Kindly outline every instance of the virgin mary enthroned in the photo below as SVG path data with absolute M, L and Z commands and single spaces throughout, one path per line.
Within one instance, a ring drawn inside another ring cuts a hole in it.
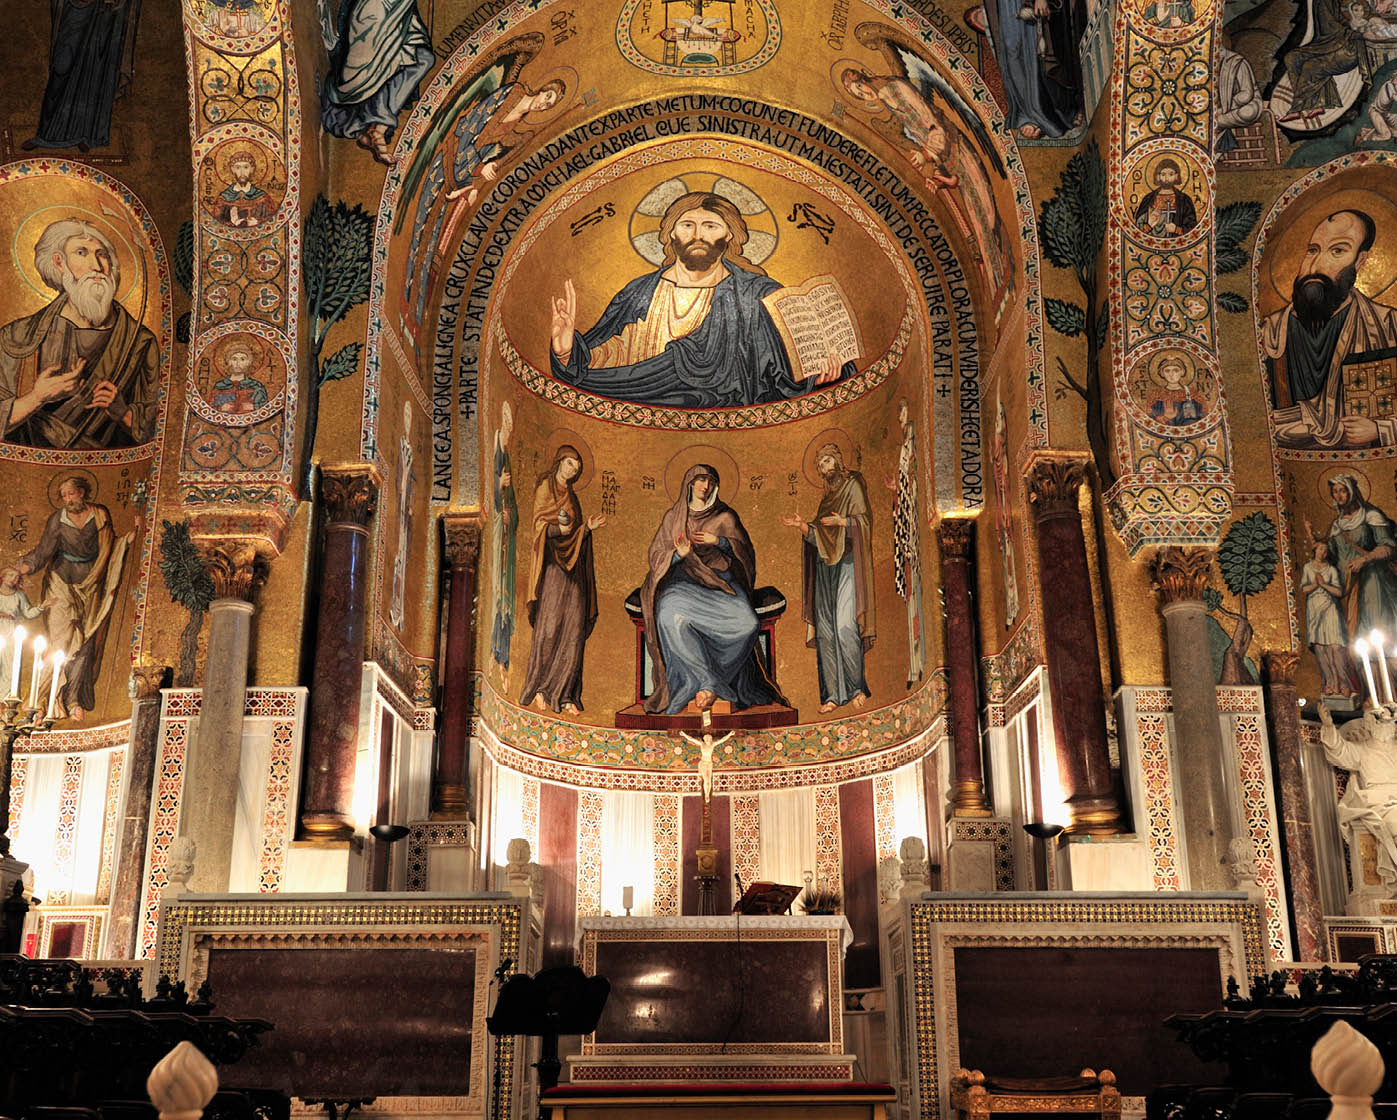
M 643 702 L 646 713 L 678 714 L 692 701 L 701 711 L 712 707 L 716 700 L 728 700 L 734 709 L 785 702 L 763 670 L 755 652 L 759 623 L 751 602 L 756 572 L 755 553 L 749 536 L 736 512 L 719 498 L 719 475 L 712 466 L 697 463 L 685 473 L 675 505 L 664 515 L 649 548 L 649 572 L 641 590 L 647 648 L 655 667 L 655 689 Z

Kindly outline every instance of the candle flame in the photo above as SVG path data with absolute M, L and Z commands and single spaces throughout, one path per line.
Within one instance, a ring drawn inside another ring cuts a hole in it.
M 32 648 L 37 658 L 42 655 L 47 646 L 46 638 L 41 633 L 33 639 Z
M 1379 630 L 1374 629 L 1370 632 L 1368 640 L 1371 646 L 1378 650 L 1382 650 L 1384 643 L 1384 636 Z
M 1353 645 L 1354 651 L 1361 657 L 1366 657 L 1369 651 L 1369 643 L 1362 638 L 1358 638 Z
M 13 633 L 14 641 L 17 647 L 23 644 L 28 635 L 27 630 L 22 626 L 17 626 Z

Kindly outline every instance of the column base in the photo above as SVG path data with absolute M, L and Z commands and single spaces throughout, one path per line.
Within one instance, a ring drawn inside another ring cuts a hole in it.
M 312 841 L 347 841 L 353 839 L 355 832 L 353 821 L 344 814 L 329 812 L 309 812 L 302 815 L 300 822 L 301 831 L 304 839 Z
M 440 784 L 433 789 L 432 804 L 430 818 L 436 820 L 463 820 L 469 817 L 467 805 L 467 792 L 465 784 Z
M 1115 799 L 1109 796 L 1081 796 L 1070 798 L 1066 803 L 1070 820 L 1063 832 L 1069 834 L 1102 835 L 1116 835 L 1123 831 L 1120 809 Z
M 951 793 L 951 817 L 981 819 L 994 817 L 986 798 L 982 781 L 973 778 L 954 782 Z
M 1000 819 L 978 820 L 957 819 L 953 817 L 949 827 L 943 872 L 946 889 L 952 891 L 982 893 L 1013 890 L 1015 885 L 1010 821 Z

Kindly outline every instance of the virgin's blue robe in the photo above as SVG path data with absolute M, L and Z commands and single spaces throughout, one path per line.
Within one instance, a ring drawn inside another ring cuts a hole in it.
M 668 344 L 660 354 L 631 365 L 590 369 L 591 351 L 646 316 L 664 271 L 643 275 L 628 283 L 610 302 L 595 325 L 585 333 L 575 333 L 571 355 L 566 365 L 552 354 L 552 372 L 556 378 L 599 396 L 664 407 L 707 408 L 755 405 L 799 396 L 815 388 L 814 377 L 793 381 L 791 363 L 772 317 L 760 300 L 782 286 L 772 278 L 722 262 L 729 274 L 714 287 L 709 313 L 693 332 Z M 840 376 L 850 376 L 855 370 L 854 363 L 845 363 Z

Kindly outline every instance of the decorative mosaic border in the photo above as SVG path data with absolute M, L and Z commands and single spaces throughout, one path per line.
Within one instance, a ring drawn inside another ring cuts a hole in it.
M 896 833 L 894 782 L 891 774 L 883 774 L 873 777 L 875 848 L 880 889 L 880 906 L 899 896 L 900 890 L 900 876 L 894 876 L 889 872 L 899 857 L 899 842 Z
M 916 1056 L 916 1075 L 921 1120 L 941 1120 L 937 1046 L 937 1012 L 933 973 L 937 966 L 934 926 L 945 923 L 970 923 L 991 927 L 1001 936 L 1020 929 L 1028 936 L 1034 927 L 1049 923 L 1087 927 L 1109 925 L 1160 926 L 1159 936 L 1167 936 L 1169 926 L 1220 924 L 1240 926 L 1247 976 L 1265 972 L 1262 921 L 1254 904 L 1242 902 L 1208 902 L 1189 900 L 1161 900 L 1081 901 L 1050 899 L 986 901 L 911 902 L 910 907 L 912 1001 Z
M 250 40 L 232 40 L 208 27 L 191 5 L 183 5 L 186 67 L 189 75 L 189 131 L 194 160 L 193 205 L 195 244 L 187 391 L 194 400 L 198 362 L 210 343 L 235 330 L 251 332 L 273 344 L 287 374 L 280 410 L 256 425 L 229 425 L 222 418 L 211 423 L 192 407 L 186 418 L 179 473 L 182 501 L 188 506 L 220 506 L 231 502 L 242 511 L 208 510 L 207 518 L 213 525 L 246 516 L 248 507 L 261 516 L 261 532 L 276 547 L 295 504 L 296 434 L 301 227 L 300 206 L 301 105 L 289 0 L 276 0 L 274 17 Z M 205 178 L 214 173 L 207 157 L 218 144 L 236 138 L 256 145 L 285 168 L 285 192 L 274 216 L 252 233 L 232 232 L 214 218 L 205 205 Z M 231 301 L 221 310 L 203 291 L 217 273 L 202 266 L 208 256 L 232 248 L 247 259 L 258 253 L 274 262 L 274 268 L 254 280 L 247 268 L 235 281 L 279 289 L 280 305 L 260 319 Z M 212 437 L 244 443 L 255 435 L 277 447 L 278 457 L 264 466 L 202 468 L 191 447 Z M 248 71 L 255 66 L 274 76 L 279 89 L 248 92 Z
M 114 751 L 110 760 L 102 830 L 102 849 L 96 893 L 96 899 L 103 904 L 109 903 L 115 859 L 116 836 L 120 827 L 121 797 L 126 751 Z
M 818 763 L 822 781 L 843 781 L 902 765 L 921 754 L 889 749 L 916 745 L 945 709 L 947 684 L 945 667 L 939 667 L 915 694 L 885 706 L 841 719 L 762 731 L 738 731 L 715 774 L 715 790 L 730 791 L 747 785 L 743 771 L 803 766 L 811 774 Z M 500 744 L 535 757 L 535 765 L 506 762 L 512 769 L 568 784 L 586 784 L 587 778 L 554 776 L 578 774 L 589 767 L 615 772 L 634 770 L 650 780 L 632 786 L 594 780 L 599 785 L 615 788 L 644 788 L 662 792 L 697 792 L 698 747 L 660 732 L 634 731 L 572 723 L 510 703 L 477 673 L 477 734 L 493 736 Z M 883 751 L 879 765 L 830 770 Z M 570 764 L 560 771 L 546 771 L 538 765 L 549 759 Z M 809 778 L 786 784 L 814 784 Z
M 82 755 L 72 755 L 64 758 L 64 768 L 59 791 L 59 805 L 53 851 L 52 874 L 55 883 L 65 884 L 71 882 L 75 855 L 74 848 L 83 764 Z M 67 886 L 53 886 L 47 892 L 46 902 L 53 905 L 66 906 L 71 900 L 71 892 Z
M 25 745 L 14 752 L 16 758 L 27 755 L 50 754 L 72 754 L 116 748 L 123 748 L 128 745 L 130 734 L 130 719 L 97 727 L 67 729 L 45 732 L 36 732 L 24 740 L 18 740 Z
M 11 784 L 7 833 L 13 851 L 20 851 L 19 826 L 22 817 L 28 768 L 28 757 L 21 755 L 15 755 L 12 760 Z
M 1182 889 L 1178 839 L 1176 834 L 1170 745 L 1168 739 L 1166 716 L 1156 711 L 1147 711 L 1137 702 L 1137 736 L 1140 753 L 1140 771 L 1145 790 L 1144 812 L 1149 844 L 1153 886 L 1156 891 L 1177 891 Z
M 600 793 L 590 790 L 580 790 L 578 796 L 576 918 L 601 915 L 601 824 L 603 801 Z
M 816 881 L 835 885 L 842 891 L 842 842 L 838 787 L 833 785 L 816 786 L 813 792 L 815 833 L 815 867 Z
M 654 868 L 653 911 L 656 916 L 677 916 L 680 912 L 680 878 L 681 868 L 680 845 L 680 798 L 675 794 L 661 794 L 654 797 L 653 836 L 653 864 Z
M 734 871 L 745 885 L 759 880 L 760 875 L 760 823 L 759 800 L 756 794 L 739 794 L 731 797 L 730 804 L 731 857 Z
M 83 950 L 79 960 L 87 960 L 102 952 L 103 932 L 109 909 L 105 906 L 71 906 L 46 900 L 45 904 L 34 908 L 33 912 L 37 927 L 35 937 L 37 957 L 51 957 L 53 928 L 59 924 L 78 924 L 84 927 Z
M 272 727 L 272 746 L 269 754 L 266 793 L 262 822 L 262 840 L 259 867 L 259 893 L 274 893 L 279 890 L 285 865 L 287 840 L 292 828 L 290 796 L 292 788 L 291 768 L 293 763 L 295 723 L 291 721 L 276 721 Z
M 1239 714 L 1233 719 L 1240 787 L 1248 834 L 1256 849 L 1257 881 L 1265 895 L 1266 931 L 1269 949 L 1275 960 L 1292 959 L 1289 931 L 1289 917 L 1285 887 L 1280 870 L 1279 847 L 1279 829 L 1273 795 L 1272 775 L 1263 718 L 1260 714 Z

